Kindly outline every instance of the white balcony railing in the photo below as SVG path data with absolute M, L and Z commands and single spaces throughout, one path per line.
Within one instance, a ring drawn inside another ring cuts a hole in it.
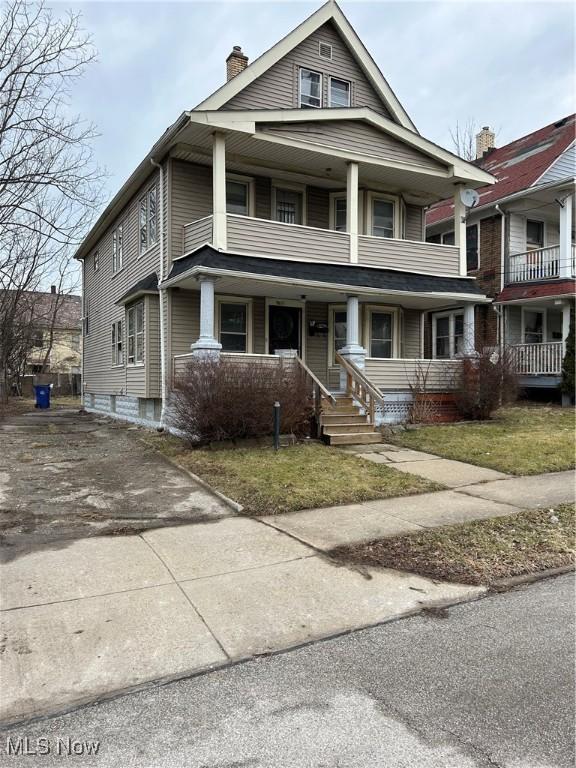
M 522 253 L 511 255 L 510 260 L 508 282 L 513 283 L 534 281 L 558 278 L 563 270 L 561 270 L 561 252 L 559 244 Z M 575 275 L 575 244 L 571 246 L 571 275 Z
M 560 375 L 564 356 L 564 343 L 560 341 L 557 342 L 532 343 L 513 345 L 512 347 L 517 373 L 524 375 Z

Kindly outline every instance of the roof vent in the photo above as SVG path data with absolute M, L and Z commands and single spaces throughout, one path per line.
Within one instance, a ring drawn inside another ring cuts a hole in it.
M 229 81 L 245 69 L 248 65 L 248 58 L 242 51 L 241 46 L 235 45 L 226 60 L 226 67 L 227 81 Z
M 486 154 L 495 148 L 495 134 L 488 126 L 484 126 L 478 134 L 476 134 L 476 159 L 480 159 Z
M 322 58 L 331 60 L 333 58 L 332 51 L 332 46 L 325 42 L 319 41 L 319 56 Z

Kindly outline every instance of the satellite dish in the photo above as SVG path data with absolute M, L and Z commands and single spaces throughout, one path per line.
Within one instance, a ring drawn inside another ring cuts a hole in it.
M 460 190 L 460 197 L 461 201 L 467 208 L 471 208 L 475 207 L 478 203 L 479 199 L 479 195 L 477 191 L 473 189 L 469 189 L 465 188 Z

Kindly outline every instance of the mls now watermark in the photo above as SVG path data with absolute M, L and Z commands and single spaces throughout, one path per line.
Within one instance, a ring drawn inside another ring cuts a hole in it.
M 72 739 L 71 737 L 53 738 L 41 737 L 33 739 L 26 737 L 7 737 L 5 748 L 5 755 L 17 757 L 30 756 L 55 755 L 64 757 L 73 756 L 89 756 L 98 754 L 100 747 L 100 741 L 83 741 Z

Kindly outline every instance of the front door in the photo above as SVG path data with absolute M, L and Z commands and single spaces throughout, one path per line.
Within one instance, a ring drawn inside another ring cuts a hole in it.
M 289 306 L 269 305 L 269 354 L 275 354 L 277 350 L 281 350 L 290 349 L 297 350 L 299 355 L 301 355 L 301 308 Z

